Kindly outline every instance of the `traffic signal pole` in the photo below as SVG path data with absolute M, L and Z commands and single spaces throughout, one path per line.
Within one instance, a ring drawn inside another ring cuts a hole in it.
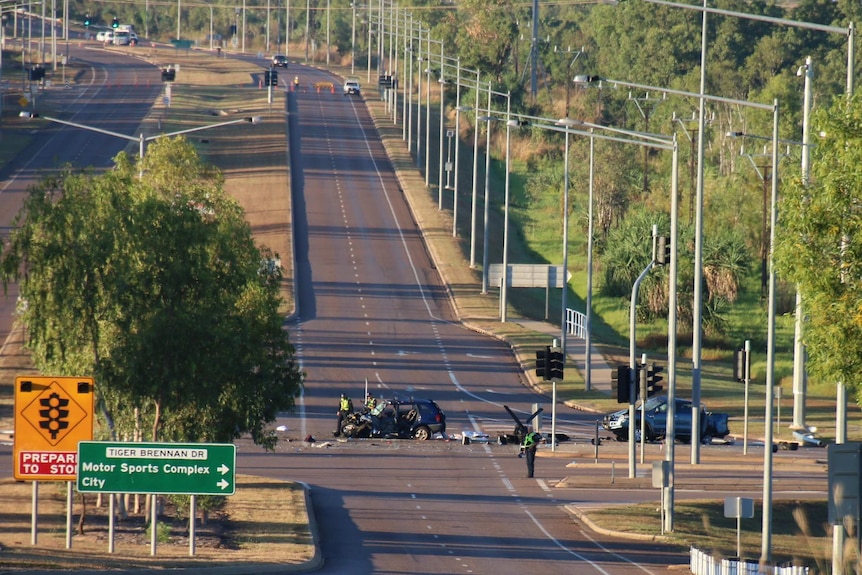
M 641 430 L 640 453 L 640 463 L 644 464 L 645 460 L 646 416 L 645 409 L 645 401 L 647 397 L 647 354 L 643 352 L 641 359 L 641 368 L 638 375 L 638 383 L 640 386 L 640 393 L 641 403 L 640 407 L 641 413 L 640 430 Z
M 629 378 L 629 427 L 628 448 L 629 478 L 636 478 L 636 454 L 634 426 L 635 418 L 635 404 L 637 397 L 637 373 L 638 375 L 636 356 L 636 306 L 638 289 L 640 284 L 655 264 L 654 257 L 635 281 L 632 289 L 630 311 L 630 350 L 629 365 L 630 369 Z M 623 385 L 623 381 L 619 381 L 617 385 Z M 655 238 L 655 226 L 653 235 Z

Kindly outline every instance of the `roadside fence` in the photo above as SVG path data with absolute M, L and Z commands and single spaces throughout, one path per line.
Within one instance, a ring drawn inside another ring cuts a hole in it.
M 717 559 L 705 552 L 694 547 L 690 547 L 690 570 L 693 575 L 808 575 L 809 567 L 786 565 L 763 565 L 756 561 L 734 559 Z

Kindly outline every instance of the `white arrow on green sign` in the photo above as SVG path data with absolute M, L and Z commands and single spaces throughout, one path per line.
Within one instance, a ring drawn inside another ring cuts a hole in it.
M 79 492 L 173 494 L 216 495 L 233 495 L 235 491 L 235 469 L 236 449 L 234 444 L 207 444 L 149 443 L 82 441 L 78 444 L 77 488 Z

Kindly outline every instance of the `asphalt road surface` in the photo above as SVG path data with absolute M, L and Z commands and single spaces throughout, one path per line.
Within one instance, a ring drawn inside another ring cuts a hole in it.
M 539 462 L 536 479 L 525 479 L 526 467 L 513 446 L 465 445 L 452 441 L 374 440 L 344 443 L 333 439 L 339 394 L 347 393 L 358 407 L 367 387 L 378 398 L 412 397 L 434 399 L 447 413 L 448 433 L 513 431 L 514 423 L 501 406 L 508 405 L 526 417 L 533 403 L 548 403 L 526 389 L 508 347 L 496 340 L 470 331 L 457 323 L 444 288 L 424 246 L 394 172 L 361 98 L 343 95 L 336 79 L 335 94 L 312 86 L 334 79 L 324 72 L 293 65 L 290 72 L 301 77 L 301 88 L 287 97 L 296 233 L 298 313 L 289 329 L 308 379 L 296 412 L 281 419 L 293 441 L 282 444 L 276 454 L 259 455 L 254 448 L 241 449 L 239 467 L 244 472 L 307 482 L 311 488 L 314 510 L 319 522 L 326 573 L 619 573 L 664 571 L 668 563 L 685 563 L 685 557 L 655 545 L 634 545 L 583 532 L 562 507 L 561 493 L 548 486 L 566 475 L 564 461 Z M 572 414 L 564 418 L 559 431 L 586 436 L 594 431 L 594 416 Z M 310 434 L 319 441 L 312 445 L 299 441 Z

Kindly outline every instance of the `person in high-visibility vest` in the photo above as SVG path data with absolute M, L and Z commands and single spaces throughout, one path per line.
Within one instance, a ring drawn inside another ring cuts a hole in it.
M 353 407 L 352 400 L 342 392 L 340 398 L 339 407 L 337 413 L 337 427 L 333 434 L 336 437 L 340 436 L 344 419 L 353 412 Z
M 523 443 L 521 446 L 521 454 L 526 457 L 527 471 L 527 478 L 533 478 L 534 474 L 535 457 L 538 445 L 542 440 L 541 434 L 535 431 L 529 431 L 526 435 Z
M 377 405 L 377 401 L 370 392 L 366 396 L 365 403 L 365 407 L 369 412 L 375 409 Z

